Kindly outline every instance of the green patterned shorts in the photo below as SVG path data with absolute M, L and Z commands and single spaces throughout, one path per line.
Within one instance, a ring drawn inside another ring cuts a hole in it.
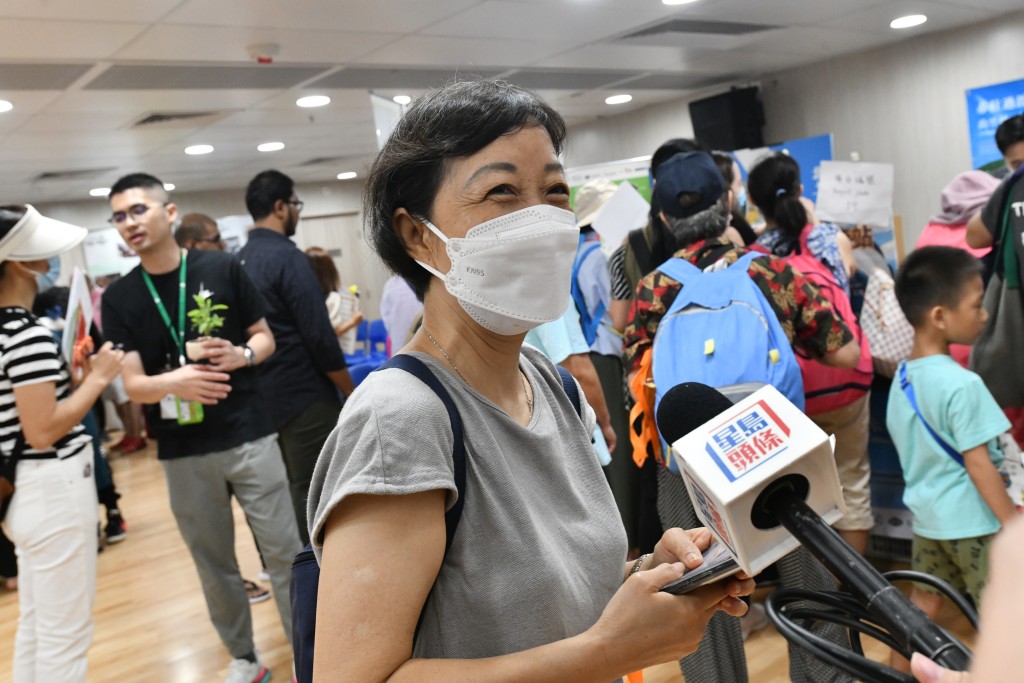
M 980 605 L 981 595 L 988 577 L 989 569 L 989 551 L 994 535 L 952 540 L 937 540 L 924 538 L 914 535 L 912 547 L 912 569 L 926 573 L 946 581 L 961 593 L 969 594 L 976 603 Z M 915 587 L 928 592 L 938 594 L 936 590 L 929 586 L 915 583 Z

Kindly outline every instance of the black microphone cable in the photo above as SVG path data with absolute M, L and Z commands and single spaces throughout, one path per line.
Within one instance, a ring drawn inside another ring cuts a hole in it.
M 810 653 L 822 661 L 866 683 L 916 683 L 914 677 L 867 658 L 864 653 L 860 636 L 867 636 L 889 647 L 908 659 L 912 653 L 906 648 L 851 594 L 841 590 L 832 592 L 818 592 L 796 589 L 780 589 L 768 596 L 765 606 L 769 620 L 788 642 Z M 955 604 L 975 630 L 978 625 L 978 613 L 963 596 L 945 581 L 921 572 L 902 570 L 882 574 L 888 581 L 914 581 L 932 586 Z M 850 643 L 849 650 L 812 633 L 810 626 L 817 622 L 831 623 L 848 629 Z

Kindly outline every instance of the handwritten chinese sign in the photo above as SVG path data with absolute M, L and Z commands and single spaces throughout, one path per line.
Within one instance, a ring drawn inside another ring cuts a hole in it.
M 708 453 L 731 482 L 736 480 L 772 458 L 788 449 L 790 430 L 764 401 L 760 401 L 741 414 L 713 428 L 710 432 L 706 447 Z
M 857 225 L 862 224 L 887 228 L 891 222 L 894 171 L 892 164 L 831 161 L 823 161 L 820 167 L 817 210 L 819 219 L 840 223 Z

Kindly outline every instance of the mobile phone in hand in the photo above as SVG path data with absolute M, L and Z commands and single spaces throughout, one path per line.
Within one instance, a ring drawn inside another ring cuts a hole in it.
M 664 586 L 660 591 L 678 595 L 683 595 L 699 587 L 729 576 L 739 572 L 740 568 L 729 553 L 725 545 L 714 540 L 707 550 L 703 554 L 703 563 L 694 569 L 688 569 L 682 577 Z

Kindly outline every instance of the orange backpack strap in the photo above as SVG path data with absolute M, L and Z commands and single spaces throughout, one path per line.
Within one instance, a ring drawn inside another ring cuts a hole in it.
M 652 349 L 648 348 L 643 353 L 638 371 L 630 380 L 630 389 L 634 397 L 635 401 L 630 413 L 630 440 L 633 450 L 633 460 L 638 467 L 643 467 L 648 457 L 654 457 L 658 463 L 664 464 L 661 452 L 660 438 L 656 426 L 654 408 L 655 396 L 652 377 Z

